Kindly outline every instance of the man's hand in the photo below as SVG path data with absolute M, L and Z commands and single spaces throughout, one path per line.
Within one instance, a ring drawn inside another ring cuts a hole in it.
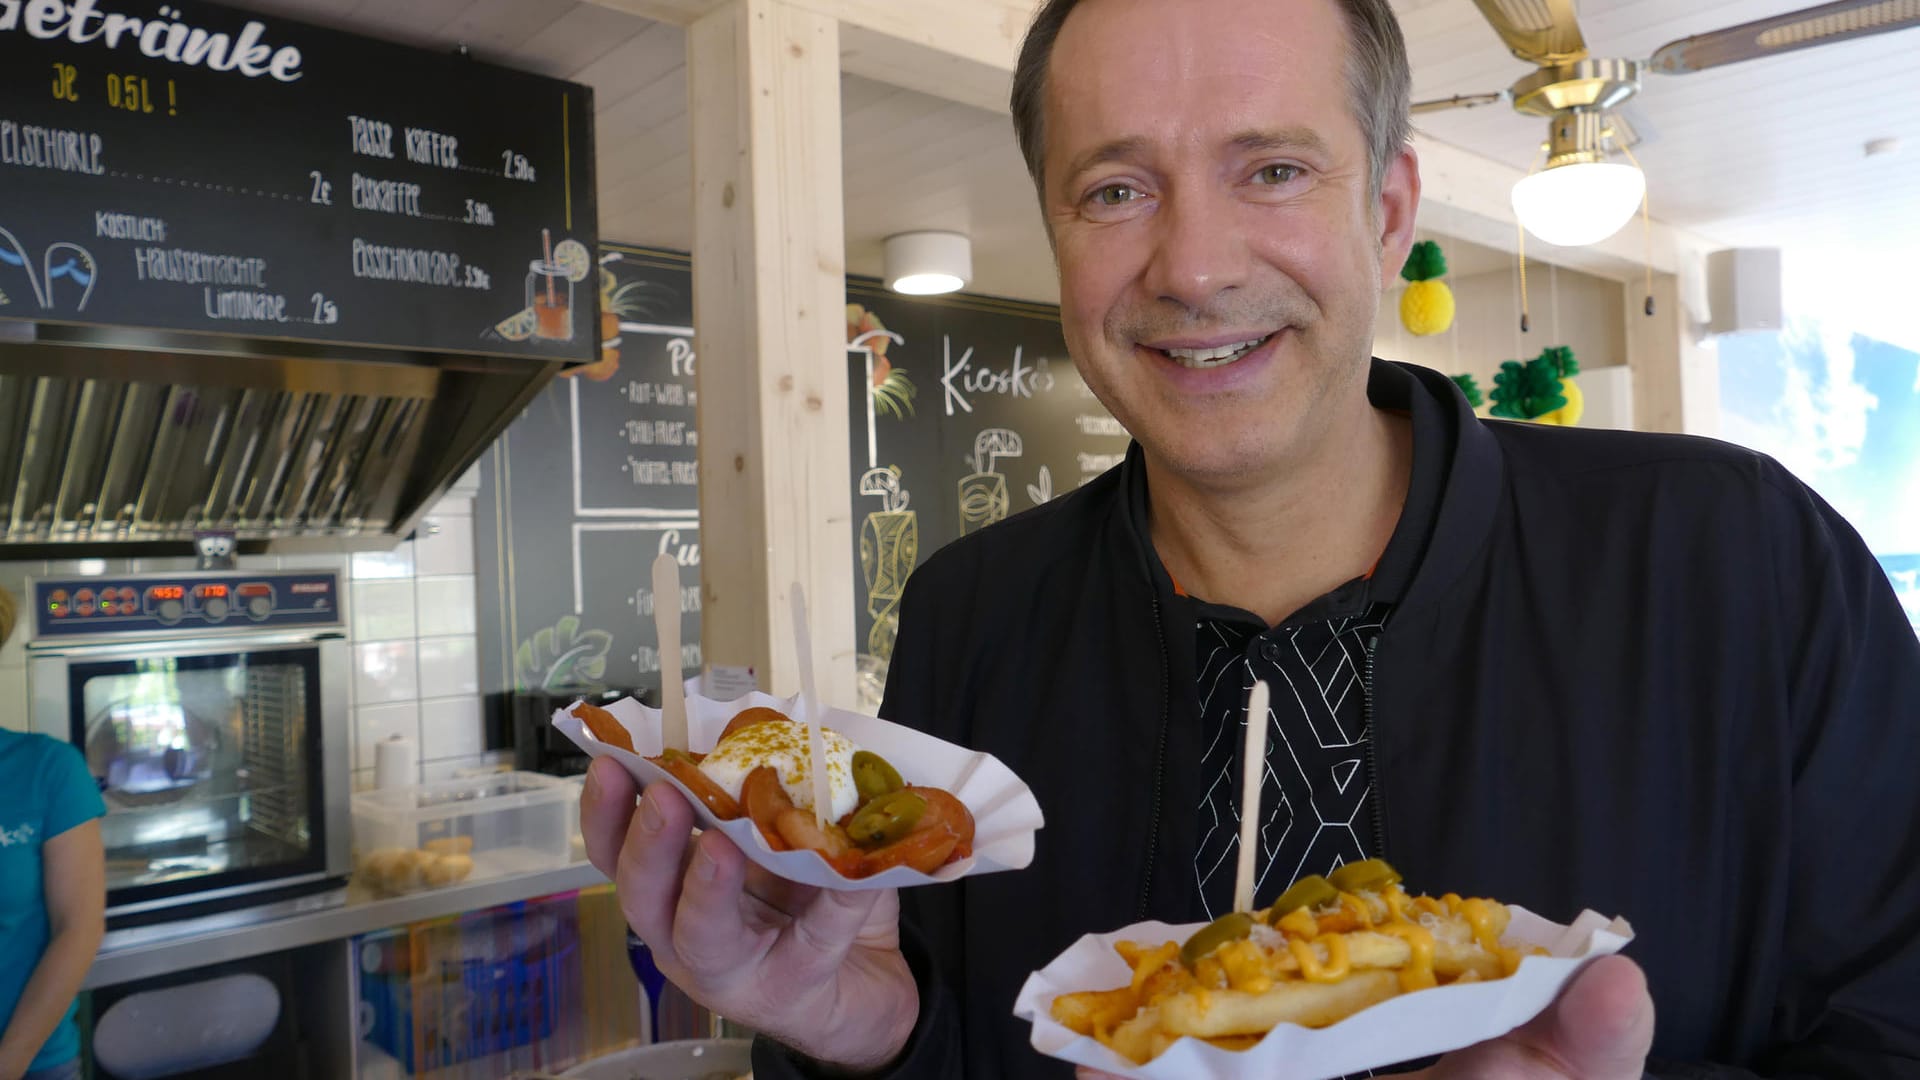
M 1407 1075 L 1424 1080 L 1641 1080 L 1654 1033 L 1654 1008 L 1640 967 L 1624 957 L 1612 956 L 1596 960 L 1580 973 L 1546 1012 L 1505 1036 L 1445 1055 L 1431 1068 Z M 1107 1080 L 1113 1075 L 1082 1067 L 1077 1080 Z
M 853 1071 L 880 1070 L 901 1053 L 917 1019 L 919 1003 L 913 976 L 899 949 L 897 894 L 891 890 L 843 892 L 798 885 L 764 872 L 717 830 L 692 839 L 693 811 L 679 791 L 665 782 L 649 786 L 636 807 L 637 784 L 618 763 L 602 758 L 587 773 L 581 808 L 582 832 L 591 862 L 615 883 L 622 911 L 665 975 L 702 1006 L 746 1025 L 824 1063 Z

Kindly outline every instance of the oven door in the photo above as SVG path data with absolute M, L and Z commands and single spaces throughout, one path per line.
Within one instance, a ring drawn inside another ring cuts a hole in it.
M 313 883 L 322 884 L 346 870 L 344 707 L 322 691 L 344 684 L 344 642 L 306 636 L 290 639 L 211 640 L 76 648 L 33 660 L 34 727 L 80 747 L 109 809 L 101 827 L 106 853 L 109 915 L 117 916 Z

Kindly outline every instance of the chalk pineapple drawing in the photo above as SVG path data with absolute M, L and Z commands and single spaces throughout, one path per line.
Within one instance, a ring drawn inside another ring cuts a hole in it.
M 870 402 L 879 413 L 901 420 L 913 415 L 917 389 L 905 370 L 894 366 L 886 355 L 889 345 L 903 341 L 901 336 L 888 330 L 876 313 L 859 304 L 849 303 L 846 307 L 849 349 L 866 349 L 872 357 L 868 390 Z
M 24 274 L 31 292 L 41 309 L 52 309 L 56 303 L 55 283 L 63 279 L 73 282 L 81 288 L 74 311 L 84 311 L 94 289 L 98 274 L 98 263 L 87 249 L 71 242 L 59 241 L 49 245 L 44 251 L 38 275 L 31 255 L 10 231 L 0 226 L 0 267 L 19 268 Z
M 1037 505 L 1043 504 L 1051 500 L 1053 496 L 1053 485 L 1049 466 L 1043 464 L 1039 470 L 1037 483 L 1028 485 L 1027 491 L 1031 500 Z
M 961 535 L 969 534 L 1008 517 L 1010 505 L 1006 476 L 994 470 L 1000 458 L 1023 456 L 1023 444 L 1020 434 L 1004 428 L 988 428 L 976 435 L 971 463 L 975 471 L 958 482 Z
M 908 509 L 911 495 L 900 487 L 900 471 L 897 466 L 870 469 L 861 477 L 860 494 L 882 499 L 882 509 L 869 514 L 863 522 L 860 537 L 860 561 L 867 592 L 867 608 L 874 622 L 868 637 L 868 653 L 882 662 L 890 660 L 897 634 L 898 610 L 906 580 L 917 565 L 918 547 L 917 513 Z

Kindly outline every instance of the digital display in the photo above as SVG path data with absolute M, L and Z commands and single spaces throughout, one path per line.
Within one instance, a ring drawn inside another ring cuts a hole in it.
M 151 588 L 149 592 L 153 599 L 162 601 L 169 600 L 178 600 L 183 598 L 185 594 L 184 586 L 160 586 Z
M 228 593 L 228 587 L 223 584 L 209 584 L 200 587 L 201 595 L 208 598 L 225 598 Z

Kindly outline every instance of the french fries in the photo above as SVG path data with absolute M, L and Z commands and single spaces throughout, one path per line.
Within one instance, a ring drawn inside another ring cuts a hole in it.
M 1079 1034 L 1095 1038 L 1139 1065 L 1149 1062 L 1182 1037 L 1200 1038 L 1227 1049 L 1249 1049 L 1280 1023 L 1323 1028 L 1391 997 L 1440 985 L 1503 978 L 1517 969 L 1523 953 L 1499 943 L 1511 916 L 1505 905 L 1486 899 L 1411 897 L 1398 885 L 1398 875 L 1383 863 L 1371 860 L 1336 871 L 1333 884 L 1318 878 L 1303 879 L 1267 911 L 1226 915 L 1182 943 L 1116 942 L 1115 950 L 1133 971 L 1128 986 L 1063 994 L 1051 1003 L 1053 1020 Z

